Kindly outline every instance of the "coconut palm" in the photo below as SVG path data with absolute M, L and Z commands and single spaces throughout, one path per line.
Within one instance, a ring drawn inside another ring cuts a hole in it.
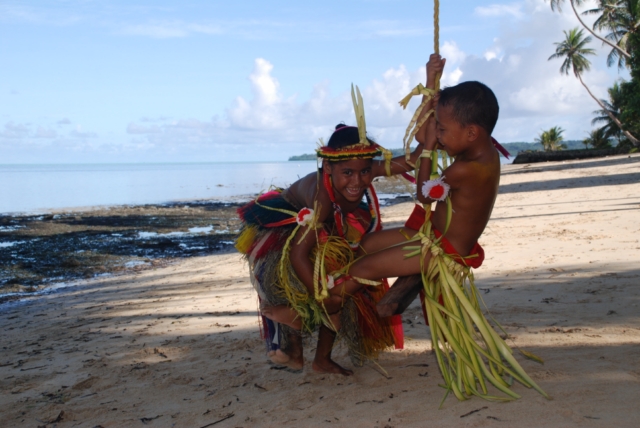
M 608 40 L 616 44 L 620 49 L 612 49 L 607 58 L 607 65 L 610 66 L 617 62 L 617 67 L 622 68 L 626 63 L 626 59 L 631 57 L 621 54 L 621 50 L 625 51 L 631 54 L 630 46 L 628 44 L 630 35 L 639 31 L 640 27 L 639 13 L 640 3 L 638 0 L 598 0 L 597 7 L 583 12 L 584 15 L 591 14 L 599 15 L 593 25 L 593 30 L 607 30 L 611 32 L 604 36 Z
M 542 131 L 538 137 L 534 141 L 541 144 L 545 151 L 556 151 L 566 149 L 566 145 L 562 143 L 563 139 L 562 134 L 564 131 L 561 127 L 555 126 L 546 131 Z
M 589 132 L 589 136 L 582 141 L 585 146 L 591 145 L 594 149 L 603 149 L 612 147 L 610 138 L 607 137 L 604 128 L 598 128 Z
M 620 115 L 620 107 L 622 104 L 624 97 L 621 87 L 616 81 L 613 86 L 608 89 L 609 100 L 600 99 L 604 109 L 593 111 L 596 116 L 592 121 L 592 125 L 603 123 L 605 124 L 601 128 L 607 138 L 614 138 L 619 142 L 622 137 L 622 132 L 615 122 L 611 119 L 610 115 L 612 115 L 619 119 Z
M 599 35 L 585 24 L 577 10 L 575 5 L 579 6 L 586 1 L 582 0 L 569 0 L 569 2 L 575 15 L 579 21 L 582 26 L 590 32 L 592 36 L 598 39 L 604 43 L 608 45 L 617 52 L 617 55 L 627 58 L 630 58 L 631 55 L 624 48 L 613 42 Z M 561 5 L 565 0 L 550 0 L 550 5 L 552 10 L 561 10 Z
M 640 144 L 640 141 L 623 128 L 622 124 L 619 119 L 609 112 L 598 98 L 596 98 L 582 79 L 582 74 L 590 69 L 591 64 L 586 55 L 594 55 L 595 51 L 587 46 L 592 40 L 590 36 L 584 37 L 583 30 L 576 27 L 568 31 L 564 31 L 565 37 L 564 41 L 556 43 L 556 53 L 550 56 L 549 60 L 557 58 L 565 58 L 559 72 L 568 75 L 571 70 L 592 98 L 598 103 L 603 111 L 606 111 L 611 120 L 615 123 L 627 138 L 636 146 Z

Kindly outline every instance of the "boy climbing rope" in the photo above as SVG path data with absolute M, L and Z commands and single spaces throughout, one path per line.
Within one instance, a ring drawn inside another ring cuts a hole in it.
M 367 256 L 355 262 L 349 269 L 349 274 L 352 278 L 329 291 L 332 295 L 351 294 L 361 287 L 355 278 L 374 280 L 385 277 L 402 276 L 420 273 L 422 263 L 427 266 L 432 253 L 426 253 L 423 263 L 419 257 L 405 257 L 407 253 L 400 244 L 405 243 L 412 238 L 429 218 L 437 240 L 444 232 L 442 241 L 455 250 L 459 262 L 465 265 L 480 257 L 482 252 L 477 242 L 489 219 L 497 194 L 500 175 L 500 165 L 499 156 L 490 137 L 498 116 L 498 103 L 492 91 L 480 82 L 465 82 L 440 92 L 436 111 L 437 125 L 429 121 L 428 126 L 436 126 L 436 137 L 426 142 L 420 158 L 417 195 L 419 201 L 425 204 L 437 203 L 434 213 L 426 213 L 419 205 L 404 228 L 388 230 L 370 235 L 363 240 L 363 248 Z M 439 147 L 456 160 L 437 178 L 431 178 L 432 166 L 432 153 Z M 446 202 L 449 197 L 451 210 Z
M 435 117 L 427 120 L 427 136 L 417 169 L 417 197 L 428 209 L 417 206 L 403 228 L 388 230 L 369 235 L 362 241 L 363 256 L 333 279 L 336 286 L 329 291 L 333 299 L 347 297 L 383 278 L 421 274 L 423 285 L 423 307 L 431 330 L 433 347 L 448 390 L 462 400 L 473 394 L 489 399 L 511 399 L 520 397 L 509 388 L 509 376 L 547 396 L 524 371 L 513 357 L 512 352 L 484 317 L 480 309 L 470 267 L 480 267 L 485 254 L 477 242 L 488 222 L 497 196 L 500 176 L 499 155 L 491 135 L 498 118 L 499 107 L 496 97 L 488 87 L 479 82 L 465 82 L 445 89 L 429 100 L 429 88 L 415 92 L 427 94 L 425 105 L 430 114 L 431 103 L 436 102 Z M 456 159 L 438 175 L 438 148 Z M 497 397 L 487 394 L 486 380 L 509 397 Z M 434 68 L 427 65 L 428 81 L 433 79 Z M 442 61 L 439 55 L 433 53 L 429 63 Z M 437 203 L 434 212 L 429 208 L 432 203 Z

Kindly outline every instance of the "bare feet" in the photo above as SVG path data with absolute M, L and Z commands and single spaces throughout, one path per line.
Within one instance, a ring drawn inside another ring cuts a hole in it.
M 297 358 L 293 358 L 279 349 L 274 351 L 269 351 L 268 356 L 273 363 L 279 365 L 285 366 L 293 370 L 300 370 L 304 367 L 304 362 L 301 355 Z
M 278 349 L 274 351 L 269 351 L 267 355 L 274 364 L 277 364 L 284 365 L 290 361 L 290 356 L 286 354 L 279 349 Z
M 330 359 L 320 359 L 319 360 L 317 356 L 312 365 L 313 370 L 317 372 L 324 373 L 330 373 L 341 374 L 345 376 L 349 376 L 353 375 L 353 371 L 344 368 L 339 365 Z
M 322 325 L 319 330 L 318 343 L 316 350 L 315 358 L 312 365 L 313 371 L 324 373 L 332 373 L 341 374 L 345 376 L 349 376 L 353 374 L 353 372 L 342 367 L 334 362 L 331 358 L 331 353 L 336 336 L 336 333 L 332 331 L 324 325 Z
M 273 321 L 283 324 L 287 325 L 292 328 L 296 330 L 301 330 L 302 326 L 301 319 L 297 313 L 294 309 L 288 306 L 284 305 L 279 305 L 277 306 L 265 306 L 261 308 L 261 314 L 267 318 Z

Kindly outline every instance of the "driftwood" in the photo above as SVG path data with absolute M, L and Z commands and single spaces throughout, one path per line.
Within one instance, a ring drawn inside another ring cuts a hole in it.
M 421 274 L 411 275 L 412 276 L 399 277 L 393 285 L 379 302 L 376 307 L 380 317 L 386 317 L 394 315 L 402 314 L 413 301 L 423 287 Z

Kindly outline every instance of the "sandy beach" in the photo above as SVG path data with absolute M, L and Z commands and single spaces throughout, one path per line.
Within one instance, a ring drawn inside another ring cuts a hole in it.
M 476 283 L 491 314 L 509 333 L 509 344 L 532 352 L 544 359 L 544 366 L 517 356 L 522 365 L 553 400 L 548 400 L 519 384 L 513 388 L 522 398 L 510 403 L 494 403 L 475 398 L 461 403 L 451 395 L 441 404 L 444 390 L 417 301 L 404 314 L 406 349 L 384 352 L 377 363 L 354 369 L 354 377 L 313 373 L 310 365 L 315 341 L 305 343 L 307 364 L 302 372 L 290 372 L 268 362 L 258 330 L 257 297 L 250 284 L 247 266 L 236 252 L 189 258 L 134 272 L 79 281 L 75 286 L 42 296 L 0 306 L 0 389 L 0 426 L 7 427 L 329 427 L 545 427 L 598 426 L 636 427 L 640 412 L 636 402 L 640 386 L 640 153 L 592 160 L 504 166 L 500 193 L 490 222 L 481 240 L 488 258 L 476 274 Z M 383 208 L 383 220 L 387 226 L 399 226 L 412 211 L 412 202 Z M 344 346 L 333 351 L 336 361 L 351 368 Z

